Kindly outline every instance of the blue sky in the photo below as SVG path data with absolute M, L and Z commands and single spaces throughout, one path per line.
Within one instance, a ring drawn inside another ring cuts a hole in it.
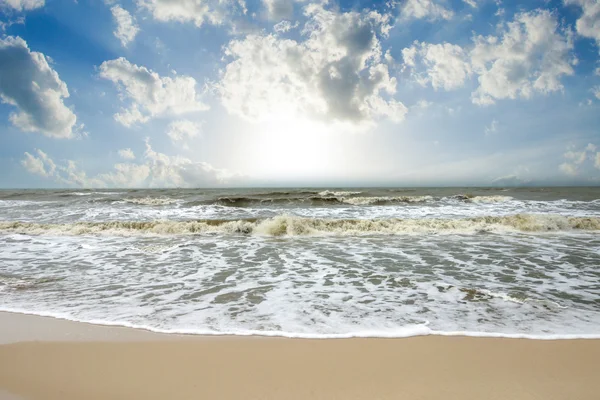
M 596 0 L 537 1 L 461 0 L 342 1 L 336 2 L 280 0 L 138 0 L 134 1 L 0 0 L 0 187 L 138 187 L 442 185 L 600 184 L 600 3 Z

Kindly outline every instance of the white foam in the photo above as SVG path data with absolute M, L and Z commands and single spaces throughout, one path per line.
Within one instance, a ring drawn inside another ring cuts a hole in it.
M 363 193 L 359 191 L 336 191 L 324 190 L 326 191 L 319 192 L 318 195 L 324 197 L 332 197 L 330 196 L 337 197 L 342 197 L 356 195 Z
M 513 197 L 509 196 L 500 196 L 496 195 L 498 196 L 475 196 L 469 199 L 469 201 L 476 203 L 490 203 L 507 202 L 513 200 Z
M 252 336 L 306 339 L 339 339 L 362 338 L 405 338 L 419 336 L 451 336 L 523 339 L 544 340 L 600 339 L 600 333 L 596 334 L 536 334 L 464 331 L 440 331 L 432 330 L 424 324 L 380 331 L 374 330 L 359 330 L 352 332 L 347 332 L 328 334 L 297 332 L 275 331 L 245 330 L 218 331 L 203 329 L 186 328 L 172 329 L 164 329 L 146 325 L 134 324 L 122 321 L 98 320 L 87 320 L 75 318 L 65 314 L 50 312 L 43 312 L 0 307 L 0 311 L 45 317 L 96 325 L 120 327 L 143 330 L 163 334 L 173 334 L 215 336 Z
M 522 232 L 534 233 L 582 231 L 591 232 L 600 232 L 600 218 L 572 217 L 556 215 L 518 214 L 506 216 L 492 216 L 456 219 L 363 219 L 353 220 L 322 218 L 302 218 L 290 215 L 283 215 L 255 221 L 251 220 L 152 221 L 79 222 L 71 224 L 45 224 L 22 222 L 0 222 L 0 232 L 39 235 L 105 235 L 122 236 L 148 234 L 171 235 L 200 234 L 254 234 L 272 236 L 308 236 L 329 235 L 346 236 L 369 235 L 462 234 Z

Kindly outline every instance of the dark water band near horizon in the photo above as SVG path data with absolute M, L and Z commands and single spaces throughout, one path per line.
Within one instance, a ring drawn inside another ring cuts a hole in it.
M 206 334 L 269 335 L 296 337 L 396 337 L 427 334 L 461 334 L 540 338 L 600 337 L 600 187 L 566 188 L 442 188 L 260 189 L 0 190 L 0 310 L 47 315 L 79 321 L 138 327 L 157 331 Z

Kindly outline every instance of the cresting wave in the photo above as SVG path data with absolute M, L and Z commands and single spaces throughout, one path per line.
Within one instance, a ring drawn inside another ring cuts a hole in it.
M 600 217 L 571 217 L 549 214 L 518 214 L 507 216 L 491 216 L 457 219 L 341 219 L 307 218 L 285 215 L 264 219 L 173 221 L 124 221 L 102 222 L 80 222 L 68 224 L 46 224 L 23 222 L 0 222 L 0 233 L 11 233 L 33 235 L 109 235 L 124 236 L 144 234 L 175 235 L 198 234 L 236 234 L 274 236 L 293 236 L 334 235 L 341 236 L 364 235 L 440 234 L 462 234 L 524 232 L 533 233 L 539 232 L 600 231 Z

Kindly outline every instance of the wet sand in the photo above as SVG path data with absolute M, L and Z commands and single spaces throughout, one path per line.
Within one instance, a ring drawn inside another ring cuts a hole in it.
M 26 315 L 0 313 L 0 362 L 0 392 L 31 400 L 182 399 L 382 399 L 535 400 L 596 400 L 600 391 L 598 368 L 600 364 L 600 340 L 565 340 L 551 341 L 516 339 L 453 337 L 417 337 L 401 339 L 358 339 L 316 340 L 244 337 L 214 337 L 163 335 L 123 328 L 105 327 Z

